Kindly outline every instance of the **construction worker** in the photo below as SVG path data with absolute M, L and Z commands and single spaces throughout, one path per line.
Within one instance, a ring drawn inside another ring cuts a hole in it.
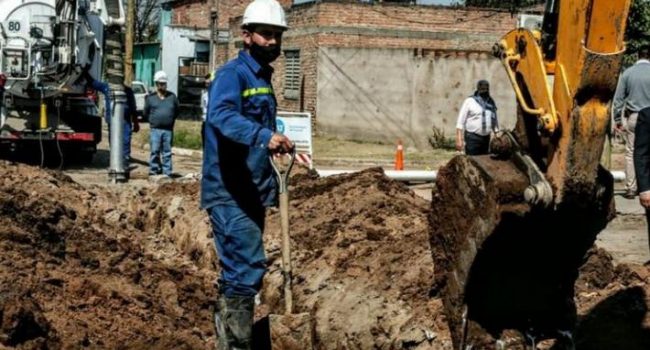
M 167 90 L 167 74 L 163 71 L 159 71 L 154 74 L 154 81 L 156 86 L 156 90 L 145 97 L 145 104 L 143 112 L 144 118 L 149 121 L 150 127 L 150 165 L 149 175 L 152 176 L 162 174 L 169 177 L 172 175 L 172 153 L 173 131 L 174 125 L 179 113 L 179 103 L 175 94 Z
M 220 262 L 221 272 L 218 282 L 219 296 L 215 321 L 219 349 L 250 349 L 255 295 L 260 291 L 263 277 L 267 269 L 262 239 L 266 207 L 277 205 L 277 183 L 268 157 L 277 152 L 288 152 L 294 146 L 288 138 L 276 132 L 276 101 L 271 83 L 273 70 L 270 65 L 280 54 L 282 34 L 287 28 L 284 10 L 276 0 L 255 0 L 246 7 L 241 25 L 244 49 L 239 52 L 238 57 L 230 61 L 218 70 L 210 87 L 206 125 L 201 190 L 201 207 L 207 210 L 211 223 L 215 245 Z
M 477 82 L 477 88 L 474 94 L 465 99 L 459 113 L 457 121 L 456 144 L 456 149 L 460 151 L 464 150 L 466 155 L 476 155 L 487 154 L 489 150 L 490 133 L 498 131 L 497 109 L 496 105 L 489 92 L 489 82 L 486 80 L 481 80 Z
M 624 198 L 633 199 L 637 193 L 637 182 L 635 174 L 633 157 L 635 138 L 635 128 L 639 111 L 650 106 L 650 47 L 646 46 L 641 48 L 638 54 L 639 60 L 633 65 L 625 70 L 619 79 L 613 102 L 613 115 L 616 131 L 623 133 L 626 145 L 625 160 L 626 160 L 625 173 L 626 177 Z

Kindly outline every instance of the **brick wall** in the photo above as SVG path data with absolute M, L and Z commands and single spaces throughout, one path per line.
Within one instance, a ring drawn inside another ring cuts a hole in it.
M 212 0 L 183 0 L 173 3 L 173 15 L 172 24 L 180 25 L 193 26 L 208 28 L 210 24 L 210 10 L 213 4 Z M 248 0 L 215 0 L 218 17 L 218 28 L 227 28 L 232 17 L 242 16 L 246 6 L 252 1 Z M 279 1 L 286 9 L 291 6 L 293 0 L 281 0 Z
M 273 65 L 276 70 L 273 81 L 280 109 L 291 111 L 309 111 L 317 120 L 317 92 L 319 47 L 412 49 L 415 56 L 465 55 L 465 52 L 481 52 L 483 56 L 489 51 L 496 40 L 516 26 L 516 18 L 505 11 L 474 9 L 464 9 L 430 6 L 414 6 L 395 4 L 366 4 L 333 0 L 290 6 L 292 0 L 282 0 L 283 6 L 288 9 L 287 13 L 290 29 L 284 36 L 283 48 L 300 48 L 301 76 L 301 91 L 298 99 L 286 99 L 283 94 L 284 60 L 282 55 Z M 241 16 L 249 1 L 229 0 L 219 0 L 219 28 L 229 28 L 231 41 L 217 46 L 217 61 L 219 65 L 236 56 L 241 46 L 240 30 Z M 186 0 L 187 20 L 199 20 L 190 14 L 193 8 L 203 7 L 209 19 L 209 0 Z
M 201 28 L 208 28 L 210 24 L 210 0 L 186 0 L 173 3 L 172 12 L 172 25 L 194 26 Z
M 286 99 L 282 93 L 277 94 L 280 109 L 291 111 L 309 111 L 317 121 L 318 47 L 378 48 L 413 49 L 414 55 L 425 56 L 462 56 L 469 52 L 481 52 L 482 57 L 491 51 L 492 46 L 497 39 L 515 27 L 516 19 L 507 12 L 475 9 L 468 10 L 452 8 L 425 6 L 407 6 L 396 4 L 367 4 L 336 2 L 324 2 L 316 4 L 306 4 L 295 6 L 288 11 L 288 19 L 291 30 L 286 33 L 283 43 L 284 48 L 301 48 L 301 96 L 299 100 Z M 282 56 L 274 65 L 276 72 L 274 79 L 274 86 L 277 92 L 283 91 L 284 60 Z M 231 22 L 231 27 L 236 24 L 238 19 L 234 18 Z M 234 45 L 230 52 L 235 52 Z

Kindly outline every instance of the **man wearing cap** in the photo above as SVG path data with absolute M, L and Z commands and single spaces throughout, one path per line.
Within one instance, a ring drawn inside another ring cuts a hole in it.
M 218 70 L 210 87 L 206 126 L 201 191 L 201 207 L 207 210 L 211 223 L 214 240 L 221 267 L 221 273 L 218 281 L 219 299 L 215 322 L 219 349 L 250 349 L 255 295 L 260 291 L 263 277 L 266 271 L 266 261 L 262 239 L 266 207 L 277 205 L 277 184 L 269 159 L 270 154 L 289 151 L 294 145 L 288 138 L 276 132 L 276 111 L 277 105 L 271 81 L 273 69 L 270 65 L 280 54 L 282 34 L 287 28 L 284 10 L 276 0 L 255 0 L 247 6 L 243 17 L 242 30 L 244 49 L 233 59 Z
M 156 87 L 156 91 L 146 96 L 143 113 L 145 120 L 148 120 L 150 125 L 150 166 L 149 175 L 152 176 L 163 174 L 166 176 L 172 176 L 172 153 L 173 131 L 175 121 L 179 113 L 179 104 L 175 94 L 166 90 L 167 82 L 167 74 L 163 71 L 157 71 L 154 76 L 154 80 Z

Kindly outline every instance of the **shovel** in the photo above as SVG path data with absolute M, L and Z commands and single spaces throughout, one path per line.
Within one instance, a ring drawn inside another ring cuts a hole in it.
M 282 267 L 284 294 L 285 313 L 283 315 L 269 314 L 270 342 L 272 350 L 309 350 L 313 349 L 313 331 L 310 313 L 293 314 L 292 279 L 291 254 L 289 230 L 289 200 L 288 185 L 289 175 L 295 160 L 295 148 L 290 151 L 290 158 L 288 166 L 283 168 L 272 155 L 269 159 L 276 174 L 279 188 L 279 207 L 281 219 L 282 239 Z

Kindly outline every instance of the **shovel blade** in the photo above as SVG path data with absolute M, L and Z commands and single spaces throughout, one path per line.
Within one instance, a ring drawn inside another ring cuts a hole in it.
M 311 317 L 309 313 L 299 313 L 301 314 L 277 315 L 273 314 L 269 315 L 270 341 L 272 350 L 313 350 L 313 329 L 311 321 Z

